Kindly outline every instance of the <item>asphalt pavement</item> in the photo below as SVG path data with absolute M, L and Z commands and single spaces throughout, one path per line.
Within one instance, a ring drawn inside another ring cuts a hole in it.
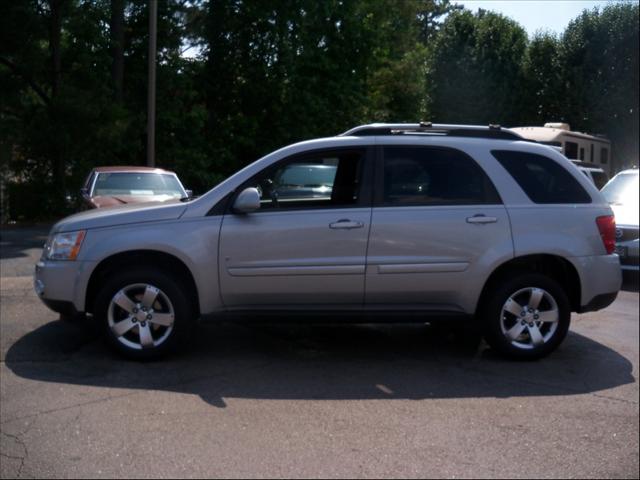
M 57 315 L 43 306 L 32 291 L 31 274 L 48 229 L 37 227 L 2 229 L 0 241 L 0 476 L 4 478 L 55 477 L 78 478 L 119 477 L 440 477 L 461 478 L 500 477 L 639 478 L 639 462 L 639 324 L 637 279 L 627 285 L 614 304 L 604 311 L 574 316 L 569 337 L 549 358 L 534 362 L 511 362 L 498 357 L 482 343 L 459 337 L 451 330 L 424 325 L 307 325 L 303 319 L 296 325 L 211 323 L 199 326 L 190 350 L 160 362 L 135 363 L 116 357 L 88 328 L 59 321 Z

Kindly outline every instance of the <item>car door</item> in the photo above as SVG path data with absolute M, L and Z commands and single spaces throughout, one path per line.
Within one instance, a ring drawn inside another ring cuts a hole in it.
M 365 261 L 371 214 L 370 182 L 372 163 L 369 159 L 372 150 L 365 147 L 316 151 L 288 158 L 262 171 L 238 189 L 237 193 L 248 187 L 256 187 L 261 195 L 259 210 L 244 215 L 229 210 L 224 216 L 220 232 L 219 267 L 221 295 L 226 308 L 233 309 L 279 308 L 286 309 L 314 305 L 320 308 L 361 308 L 364 300 L 364 283 Z
M 372 225 L 368 250 L 366 285 L 366 306 L 371 309 L 402 305 L 403 308 L 467 312 L 472 309 L 493 263 L 502 256 L 512 257 L 513 251 L 508 215 L 492 182 L 476 161 L 463 152 L 451 148 L 403 146 L 396 145 L 380 147 L 377 165 Z

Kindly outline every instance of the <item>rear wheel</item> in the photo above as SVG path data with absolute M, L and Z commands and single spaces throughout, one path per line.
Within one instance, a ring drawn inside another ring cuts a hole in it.
M 509 357 L 520 359 L 536 359 L 546 356 L 558 347 L 567 334 L 570 322 L 570 306 L 566 293 L 555 280 L 541 274 L 521 274 L 514 278 L 508 278 L 498 284 L 482 310 L 486 339 L 490 346 Z
M 148 359 L 160 357 L 183 345 L 187 339 L 193 324 L 193 307 L 187 294 L 181 285 L 159 270 L 148 268 L 139 268 L 131 271 L 117 274 L 108 279 L 99 292 L 96 301 L 95 315 L 98 322 L 103 328 L 108 343 L 119 352 L 130 358 L 141 359 Z

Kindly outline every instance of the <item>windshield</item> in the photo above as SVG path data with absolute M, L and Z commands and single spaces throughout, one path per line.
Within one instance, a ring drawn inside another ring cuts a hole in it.
M 96 181 L 93 193 L 93 196 L 106 195 L 128 195 L 143 196 L 164 195 L 181 198 L 187 195 L 174 175 L 166 174 L 137 172 L 133 173 L 117 172 L 119 173 L 100 173 Z
M 636 173 L 621 173 L 614 177 L 602 190 L 602 192 L 609 203 L 615 205 L 637 205 L 639 202 L 639 175 Z

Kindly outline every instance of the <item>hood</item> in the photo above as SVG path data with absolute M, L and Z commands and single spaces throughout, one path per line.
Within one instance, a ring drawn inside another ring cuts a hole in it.
M 616 224 L 619 225 L 634 226 L 638 227 L 639 223 L 639 212 L 638 205 L 611 204 L 614 213 Z
M 187 208 L 187 204 L 176 200 L 169 202 L 157 202 L 132 204 L 94 209 L 72 215 L 63 219 L 54 225 L 52 231 L 54 233 L 88 229 L 148 222 L 179 219 Z
M 163 202 L 177 198 L 175 196 L 165 195 L 143 195 L 145 196 L 137 195 L 99 195 L 91 198 L 91 202 L 96 208 L 134 203 Z

